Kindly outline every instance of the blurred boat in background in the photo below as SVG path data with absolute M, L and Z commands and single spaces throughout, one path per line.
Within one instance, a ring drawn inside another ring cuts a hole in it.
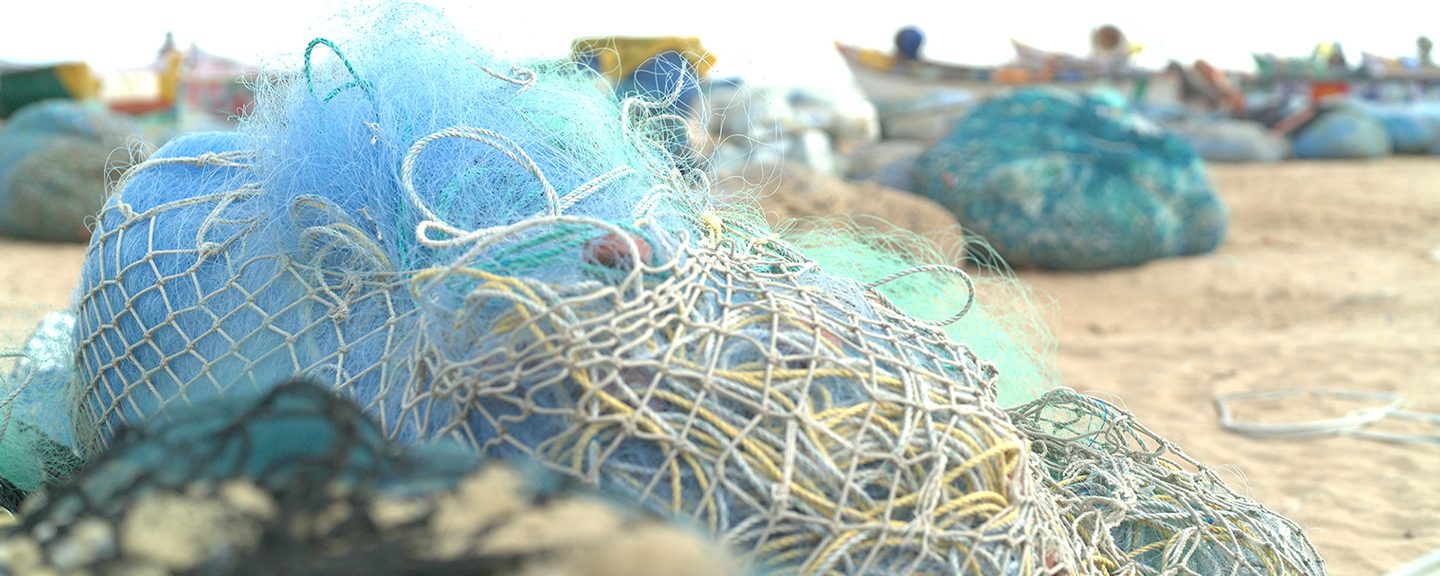
M 258 76 L 253 66 L 206 52 L 194 45 L 183 51 L 176 47 L 172 36 L 168 34 L 151 65 L 112 73 L 105 78 L 103 97 L 109 109 L 135 117 L 147 141 L 162 142 L 182 132 L 231 129 L 235 118 L 254 102 L 253 86 Z
M 1052 85 L 1076 89 L 1103 86 L 1130 93 L 1143 88 L 1148 81 L 1156 76 L 1158 72 L 1131 68 L 1109 69 L 1095 61 L 1057 53 L 1045 52 L 1016 41 L 1017 59 L 1013 64 L 998 66 L 975 66 L 906 58 L 884 50 L 865 48 L 836 41 L 835 46 L 867 97 L 878 102 L 918 99 L 936 91 L 963 90 L 977 97 L 985 97 L 1017 87 L 1041 85 Z
M 1304 99 L 1313 105 L 1334 97 L 1354 97 L 1369 101 L 1385 103 L 1440 100 L 1440 67 L 1436 66 L 1430 54 L 1432 45 L 1428 38 L 1422 37 L 1416 40 L 1417 52 L 1415 56 L 1392 58 L 1364 52 L 1358 66 L 1351 66 L 1340 43 L 1330 42 L 1318 44 L 1308 57 L 1279 57 L 1272 54 L 1254 54 L 1255 73 L 1237 75 L 1247 97 L 1274 100 Z
M 39 66 L 20 66 L 0 63 L 0 119 L 7 118 L 26 105 L 49 99 L 68 99 L 81 100 L 99 97 L 101 86 L 99 78 L 93 73 L 88 65 L 82 62 L 69 62 Z
M 1012 62 L 998 66 L 975 66 L 929 60 L 921 56 L 924 34 L 916 27 L 904 27 L 896 33 L 893 50 L 870 49 L 835 41 L 836 48 L 866 95 L 875 102 L 921 99 L 938 90 L 962 90 L 982 98 L 1016 87 L 1048 85 L 1079 89 L 1102 86 L 1128 93 L 1143 92 L 1146 84 L 1158 72 L 1135 67 L 1129 59 L 1141 50 L 1140 46 L 1129 42 L 1117 27 L 1105 24 L 1091 32 L 1091 53 L 1084 57 L 1041 49 L 1012 39 L 1015 55 Z
M 37 65 L 0 64 L 0 118 L 7 118 L 25 106 L 53 99 L 96 102 L 112 111 L 135 118 L 141 137 L 158 145 L 181 132 L 231 129 L 235 118 L 255 100 L 252 86 L 256 80 L 256 68 L 240 62 L 205 52 L 193 45 L 187 50 L 179 50 L 169 34 L 153 62 L 145 66 L 99 73 L 82 61 Z

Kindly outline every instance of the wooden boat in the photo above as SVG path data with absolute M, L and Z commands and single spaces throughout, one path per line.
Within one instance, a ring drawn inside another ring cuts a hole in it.
M 974 66 L 899 58 L 888 52 L 835 42 L 836 47 L 866 96 L 875 102 L 913 101 L 940 90 L 965 91 L 979 98 L 1021 86 L 1054 86 L 1077 89 L 1105 86 L 1128 93 L 1143 89 L 1145 83 L 1155 76 L 1153 72 L 1129 69 L 1106 73 L 1099 63 L 1072 56 L 1049 53 L 1015 41 L 1017 64 L 997 67 Z

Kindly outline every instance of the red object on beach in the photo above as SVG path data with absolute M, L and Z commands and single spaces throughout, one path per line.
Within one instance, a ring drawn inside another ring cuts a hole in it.
M 1348 82 L 1340 81 L 1333 81 L 1329 82 L 1314 82 L 1311 86 L 1310 91 L 1311 103 L 1319 103 L 1329 98 L 1348 95 L 1350 92 L 1350 86 Z
M 633 235 L 624 235 L 616 233 L 609 233 L 603 236 L 587 241 L 584 247 L 584 260 L 589 263 L 614 268 L 630 268 L 634 260 L 630 251 L 632 242 L 638 253 L 640 263 L 649 264 L 651 260 L 651 248 L 645 240 Z
M 1311 120 L 1316 116 L 1317 110 L 1315 106 L 1308 106 L 1300 110 L 1287 116 L 1270 129 L 1272 132 L 1280 136 L 1289 137 L 1291 133 Z

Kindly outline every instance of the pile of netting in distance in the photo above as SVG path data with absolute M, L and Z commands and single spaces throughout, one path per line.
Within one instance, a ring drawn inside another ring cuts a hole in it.
M 1060 506 L 1028 438 L 997 403 L 998 368 L 936 323 L 911 317 L 883 288 L 912 277 L 896 273 L 863 281 L 827 271 L 752 215 L 716 204 L 703 174 L 683 169 L 665 152 L 663 102 L 612 100 L 571 63 L 510 64 L 472 46 L 428 9 L 389 5 L 352 39 L 314 41 L 301 69 L 261 87 L 256 110 L 237 133 L 179 137 L 126 174 L 100 214 L 76 299 L 76 440 L 87 456 L 100 455 L 119 429 L 206 398 L 252 392 L 293 374 L 313 379 L 358 403 L 388 439 L 407 444 L 448 438 L 488 457 L 523 456 L 655 510 L 692 519 L 760 565 L 783 572 L 874 574 L 972 574 L 1137 572 L 1122 550 L 1098 546 Z M 976 295 L 966 275 L 945 266 L 915 270 L 949 280 L 959 315 Z M 1286 556 L 1280 570 L 1301 571 L 1302 561 Z
M 132 123 L 122 117 L 85 104 L 67 100 L 47 100 L 27 106 L 16 113 L 0 132 L 0 235 L 38 240 L 84 242 L 90 237 L 84 220 L 93 215 L 103 203 L 107 179 L 119 174 L 130 162 L 130 155 L 125 148 L 135 131 Z
M 943 139 L 921 156 L 915 167 L 918 191 L 950 209 L 964 227 L 989 241 L 1011 265 L 1059 269 L 1096 269 L 1135 265 L 1157 258 L 1204 253 L 1219 246 L 1228 226 L 1228 211 L 1207 180 L 1201 161 L 1186 143 L 1131 111 L 1097 96 L 1054 89 L 1027 89 L 990 100 L 976 107 Z
M 20 524 L 0 532 L 0 574 L 240 574 L 293 575 L 550 574 L 721 575 L 734 573 L 725 555 L 698 533 L 626 507 L 547 474 L 496 463 L 482 466 L 479 458 L 454 446 L 399 447 L 387 442 L 379 428 L 348 401 L 306 382 L 287 382 L 263 394 L 240 394 L 173 408 L 129 431 L 67 486 L 53 488 L 27 501 Z

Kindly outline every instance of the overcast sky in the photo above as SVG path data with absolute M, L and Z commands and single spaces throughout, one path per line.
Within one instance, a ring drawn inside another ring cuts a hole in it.
M 1321 41 L 1339 40 L 1354 59 L 1363 50 L 1389 55 L 1412 55 L 1415 37 L 1425 33 L 1440 41 L 1440 0 L 1371 0 L 1351 2 L 1257 0 L 1196 2 L 1107 0 L 986 1 L 884 0 L 863 3 L 738 0 L 726 3 L 654 2 L 467 2 L 436 0 L 458 26 L 488 47 L 516 55 L 563 55 L 574 37 L 600 35 L 699 35 L 720 60 L 717 72 L 800 82 L 847 77 L 831 45 L 832 39 L 885 48 L 897 27 L 915 23 L 927 33 L 926 54 L 934 59 L 976 64 L 1000 64 L 1012 55 L 1008 40 L 1012 37 L 1043 48 L 1086 53 L 1090 29 L 1107 22 L 1119 25 L 1133 41 L 1145 46 L 1139 62 L 1157 67 L 1172 58 L 1187 61 L 1202 57 L 1229 68 L 1249 70 L 1251 51 L 1300 55 Z M 182 47 L 194 42 L 207 51 L 256 63 L 299 52 L 312 36 L 332 34 L 335 23 L 324 19 L 343 3 L 294 0 L 81 2 L 76 0 L 9 0 L 0 17 L 0 60 L 29 63 L 84 59 L 100 70 L 140 67 L 151 61 L 166 32 L 172 30 Z M 836 8 L 848 4 L 870 8 Z

